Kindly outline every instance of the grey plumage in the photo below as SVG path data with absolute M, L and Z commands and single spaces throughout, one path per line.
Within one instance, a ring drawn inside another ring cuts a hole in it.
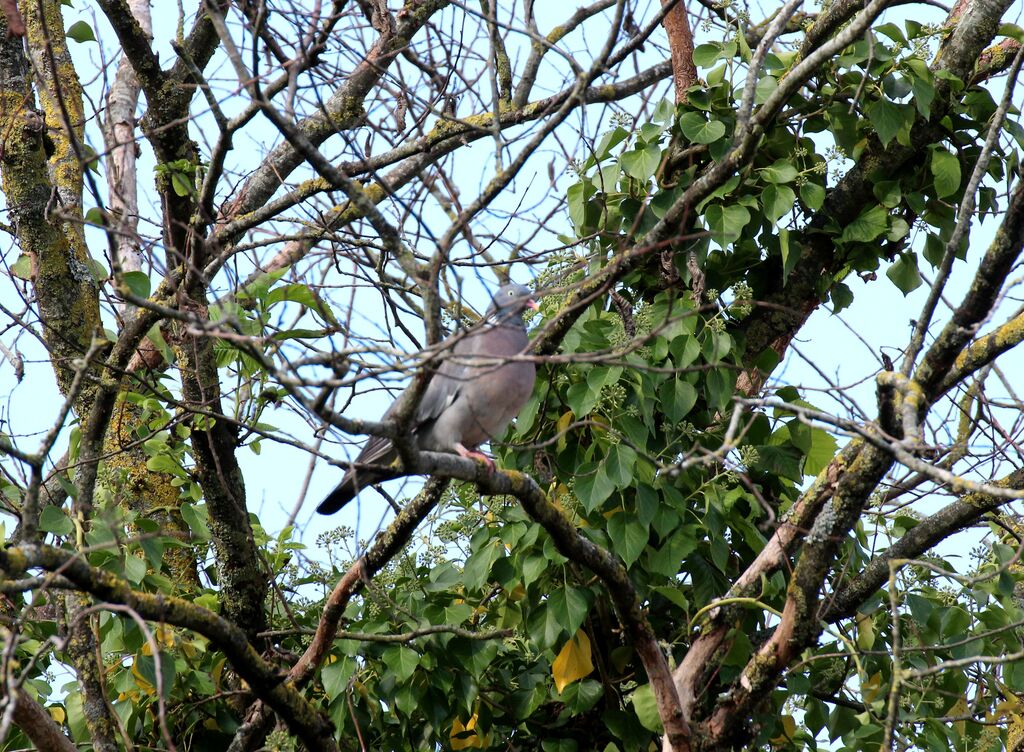
M 535 365 L 527 360 L 508 359 L 524 353 L 529 342 L 522 315 L 527 307 L 537 308 L 529 289 L 521 285 L 508 284 L 497 291 L 483 320 L 467 332 L 454 335 L 445 342 L 449 351 L 428 385 L 416 410 L 410 427 L 418 450 L 454 453 L 464 456 L 481 457 L 475 450 L 482 444 L 500 435 L 532 394 L 535 378 Z M 369 439 L 339 485 L 316 509 L 323 514 L 334 513 L 356 496 L 362 489 L 397 476 L 391 466 L 399 456 L 390 439 L 375 436 Z M 391 418 L 401 402 L 401 397 L 386 410 L 382 420 Z

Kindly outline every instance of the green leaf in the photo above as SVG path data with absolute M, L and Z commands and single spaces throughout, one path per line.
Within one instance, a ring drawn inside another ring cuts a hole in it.
M 68 28 L 66 33 L 69 38 L 79 43 L 83 43 L 97 40 L 90 25 L 84 21 L 78 21 Z
M 150 279 L 144 272 L 138 271 L 130 271 L 121 275 L 121 279 L 123 283 L 133 295 L 139 298 L 148 298 L 150 294 Z
M 165 549 L 163 541 L 158 538 L 143 538 L 140 542 L 141 547 L 145 553 L 150 566 L 159 570 L 162 562 Z
M 908 72 L 913 95 L 913 102 L 919 113 L 924 117 L 928 117 L 930 113 L 930 107 L 935 95 L 932 70 L 924 59 L 916 57 L 911 57 L 903 60 L 903 66 Z
M 885 207 L 891 209 L 899 205 L 902 198 L 902 194 L 899 181 L 881 181 L 873 185 L 873 193 L 876 199 Z
M 314 292 L 310 289 L 308 285 L 297 283 L 292 283 L 279 286 L 269 291 L 266 297 L 266 306 L 269 308 L 278 303 L 284 301 L 296 302 L 306 307 L 316 309 L 319 307 L 319 302 Z
M 595 389 L 590 385 L 588 381 L 581 381 L 569 387 L 566 394 L 566 401 L 573 413 L 578 418 L 583 418 L 590 414 L 600 397 L 600 389 Z
M 937 268 L 940 265 L 945 254 L 946 244 L 938 236 L 933 233 L 928 233 L 923 250 L 923 255 L 933 268 Z
M 41 511 L 39 522 L 39 527 L 42 531 L 59 535 L 70 535 L 74 530 L 74 524 L 62 508 L 52 505 L 47 505 Z
M 706 206 L 711 203 L 714 199 L 723 197 L 731 194 L 740 184 L 740 176 L 734 175 L 727 180 L 727 181 L 714 191 L 706 198 L 698 204 L 698 212 L 703 212 Z
M 882 206 L 876 205 L 861 214 L 846 226 L 841 237 L 842 242 L 872 242 L 888 229 L 888 213 Z
M 886 147 L 904 124 L 904 115 L 901 107 L 885 99 L 880 99 L 872 104 L 867 111 L 868 118 L 874 127 L 883 145 Z
M 680 570 L 680 563 L 698 547 L 698 540 L 690 529 L 683 527 L 678 529 L 660 549 L 655 551 L 649 551 L 648 560 L 651 571 L 670 578 L 674 577 Z M 703 534 L 701 534 L 699 542 L 703 542 Z
M 337 326 L 337 320 L 329 306 L 306 284 L 295 283 L 274 287 L 266 297 L 266 304 L 268 308 L 283 300 L 297 303 L 320 315 L 325 322 Z
M 603 463 L 591 472 L 587 473 L 580 473 L 576 474 L 575 488 L 576 496 L 588 511 L 594 511 L 610 496 L 615 489 L 615 484 L 608 475 L 608 472 Z
M 769 185 L 763 190 L 761 198 L 762 204 L 765 215 L 772 223 L 776 222 L 791 210 L 795 202 L 796 197 L 794 191 L 787 185 Z
M 884 34 L 894 41 L 905 47 L 908 43 L 901 29 L 896 25 L 892 23 L 885 23 L 875 27 L 874 31 L 878 33 Z
M 582 624 L 591 607 L 588 591 L 568 586 L 557 590 L 550 595 L 547 604 L 548 608 L 562 629 L 564 633 L 571 635 L 575 634 Z
M 645 182 L 654 175 L 660 164 L 662 156 L 662 148 L 656 143 L 652 143 L 641 149 L 634 149 L 623 154 L 620 160 L 623 171 L 632 177 Z
M 817 475 L 830 463 L 838 447 L 837 441 L 829 432 L 819 428 L 812 428 L 810 434 L 810 447 L 806 454 L 804 469 L 806 475 Z
M 736 42 L 738 43 L 740 58 L 743 62 L 749 62 L 752 58 L 752 52 L 744 34 L 741 33 L 736 35 Z
M 702 349 L 705 359 L 710 365 L 718 362 L 728 355 L 732 348 L 732 339 L 729 334 L 725 332 L 720 332 L 712 329 L 704 336 Z
M 175 475 L 182 475 L 181 468 L 177 461 L 171 455 L 160 453 L 146 459 L 146 466 L 149 471 L 156 473 L 165 473 Z
M 621 127 L 617 127 L 602 136 L 595 147 L 592 157 L 595 163 L 606 159 L 610 154 L 612 149 L 627 138 L 630 133 Z
M 935 77 L 949 82 L 951 89 L 955 92 L 959 92 L 963 90 L 964 86 L 963 80 L 949 70 L 945 69 L 940 69 L 934 72 Z
M 556 613 L 551 609 L 550 601 L 546 601 L 538 608 L 532 610 L 527 627 L 528 634 L 542 650 L 555 645 L 563 638 L 564 630 Z
M 937 148 L 932 151 L 931 166 L 937 197 L 942 198 L 952 195 L 959 189 L 961 181 L 961 170 L 959 161 L 956 156 L 941 148 Z
M 766 75 L 758 80 L 755 87 L 755 104 L 762 104 L 766 102 L 774 91 L 778 88 L 778 81 L 774 76 Z
M 813 211 L 820 209 L 824 202 L 826 195 L 825 188 L 815 183 L 808 182 L 800 187 L 800 195 L 801 199 L 808 208 Z
M 900 217 L 895 217 L 891 219 L 891 225 L 885 237 L 891 242 L 896 242 L 906 237 L 910 230 L 910 226 L 905 220 Z
M 200 540 L 211 540 L 211 534 L 208 525 L 208 512 L 205 506 L 199 506 L 189 503 L 183 503 L 180 508 L 182 517 L 188 526 L 193 536 Z
M 574 739 L 564 738 L 561 739 L 548 737 L 543 740 L 540 747 L 541 752 L 578 752 L 578 744 Z
M 623 368 L 617 366 L 613 367 L 599 366 L 595 366 L 589 370 L 586 381 L 590 389 L 597 391 L 599 394 L 604 388 L 617 382 L 623 373 Z
M 669 352 L 672 358 L 673 363 L 677 369 L 685 368 L 694 362 L 700 354 L 701 349 L 699 341 L 694 337 L 686 334 L 675 337 L 669 345 Z
M 759 170 L 760 175 L 765 181 L 776 184 L 785 183 L 789 183 L 795 180 L 799 173 L 795 166 L 790 162 L 786 160 L 777 160 L 773 165 Z
M 790 232 L 786 227 L 778 228 L 778 237 L 783 265 L 783 279 L 784 285 L 788 277 L 798 262 L 802 254 L 802 250 L 799 244 L 795 247 L 795 253 L 790 243 Z
M 997 35 L 1011 37 L 1017 41 L 1024 43 L 1024 30 L 1019 25 L 1012 23 L 1001 23 L 998 28 Z
M 1024 662 L 1018 661 L 1014 661 L 1006 667 L 1003 678 L 1008 687 L 1018 693 L 1024 692 Z
M 386 649 L 382 656 L 383 662 L 393 674 L 396 680 L 400 683 L 407 681 L 412 676 L 420 662 L 420 655 L 414 650 L 404 646 L 394 646 Z
M 321 679 L 325 692 L 329 699 L 333 700 L 344 692 L 356 667 L 355 661 L 350 656 L 344 656 L 326 665 L 321 669 Z
M 621 512 L 612 516 L 608 523 L 607 530 L 615 551 L 623 560 L 626 567 L 630 567 L 640 556 L 648 542 L 648 530 L 636 517 L 626 512 Z
M 744 228 L 750 220 L 750 213 L 744 206 L 734 204 L 727 206 L 716 204 L 708 207 L 704 215 L 709 227 L 711 237 L 723 248 L 739 238 Z
M 193 194 L 195 190 L 194 185 L 190 176 L 182 172 L 176 171 L 170 171 L 171 185 L 176 195 L 180 197 L 187 197 Z
M 790 447 L 765 445 L 757 447 L 757 461 L 754 466 L 759 470 L 784 477 L 797 482 L 802 482 L 803 476 L 800 466 L 801 457 L 797 451 Z
M 501 541 L 497 539 L 489 539 L 485 537 L 482 546 L 472 553 L 466 561 L 463 574 L 465 587 L 469 590 L 473 591 L 481 589 L 489 580 L 492 569 L 496 561 L 504 556 L 505 548 Z
M 146 560 L 133 556 L 129 555 L 125 557 L 124 568 L 124 575 L 126 579 L 134 584 L 141 583 L 147 572 Z
M 848 286 L 842 282 L 837 282 L 829 291 L 833 307 L 832 313 L 837 314 L 852 304 L 854 297 L 852 292 Z
M 692 55 L 692 60 L 695 65 L 700 67 L 707 68 L 714 64 L 719 57 L 722 50 L 721 45 L 717 44 L 701 44 L 694 48 Z
M 916 255 L 912 253 L 901 253 L 896 261 L 886 271 L 886 275 L 905 296 L 920 286 L 922 282 L 917 265 Z
M 95 259 L 89 257 L 87 264 L 94 279 L 99 283 L 103 282 L 108 279 L 110 275 L 106 268 L 102 263 Z
M 169 698 L 172 690 L 176 673 L 174 657 L 160 650 L 156 660 L 159 660 L 161 684 L 159 690 L 165 699 Z M 156 662 L 153 656 L 140 654 L 135 655 L 133 670 L 137 680 L 140 679 L 156 690 L 157 685 Z
M 647 730 L 656 733 L 662 733 L 662 725 L 656 699 L 649 683 L 637 688 L 630 697 L 638 719 Z
M 635 499 L 635 511 L 638 519 L 642 525 L 649 526 L 658 510 L 660 503 L 660 499 L 656 491 L 649 485 L 643 483 L 637 485 L 637 491 Z
M 587 220 L 589 219 L 589 200 L 597 190 L 591 182 L 586 179 L 572 185 L 567 190 L 567 208 L 571 220 L 578 233 L 582 235 L 586 233 Z
M 708 372 L 706 378 L 706 393 L 709 407 L 718 410 L 723 410 L 731 403 L 735 386 L 736 374 L 732 368 L 715 368 Z
M 721 121 L 706 121 L 700 113 L 692 112 L 687 112 L 680 117 L 679 124 L 680 129 L 689 142 L 700 144 L 710 144 L 722 138 L 726 132 L 726 126 Z
M 11 273 L 17 278 L 26 281 L 31 281 L 32 263 L 31 258 L 27 253 L 22 253 L 11 267 Z
M 666 127 L 651 122 L 647 122 L 640 126 L 638 133 L 638 139 L 645 144 L 658 141 Z
M 235 297 L 236 300 L 264 300 L 268 294 L 269 289 L 286 274 L 291 270 L 291 266 L 287 265 L 273 271 L 261 273 L 251 282 L 247 284 L 239 290 Z
M 657 105 L 651 118 L 654 122 L 670 124 L 674 118 L 675 114 L 675 104 L 667 98 L 663 98 Z
M 636 451 L 626 444 L 618 444 L 611 447 L 604 464 L 609 479 L 613 481 L 618 488 L 624 488 L 632 484 L 638 458 Z
M 670 420 L 677 422 L 681 420 L 688 414 L 695 404 L 698 396 L 695 388 L 681 378 L 671 378 L 661 385 L 659 392 L 665 414 Z
M 285 341 L 293 339 L 319 339 L 325 336 L 328 332 L 323 329 L 296 328 L 283 331 L 275 332 L 272 336 L 273 341 Z

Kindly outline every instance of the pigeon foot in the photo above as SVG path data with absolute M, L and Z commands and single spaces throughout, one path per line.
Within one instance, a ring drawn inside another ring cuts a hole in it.
M 456 452 L 462 457 L 481 461 L 487 466 L 488 470 L 493 471 L 495 466 L 494 460 L 484 453 L 470 450 L 460 443 L 456 443 L 455 446 Z

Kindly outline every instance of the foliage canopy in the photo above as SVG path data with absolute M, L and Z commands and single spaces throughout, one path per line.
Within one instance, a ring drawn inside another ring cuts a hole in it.
M 703 750 L 734 749 L 1020 749 L 1024 732 L 1020 524 L 1012 503 L 1023 495 L 1020 404 L 1008 365 L 1024 335 L 1017 276 L 1024 241 L 1023 132 L 1013 100 L 1024 52 L 1006 0 L 962 0 L 944 14 L 930 4 L 834 1 L 816 9 L 599 1 L 561 17 L 533 5 L 410 0 L 403 5 L 206 0 L 176 24 L 129 0 L 0 0 L 0 171 L 6 234 L 2 351 L 10 373 L 2 471 L 0 749 L 384 749 Z M 472 323 L 482 287 L 530 275 L 544 294 L 532 328 L 538 385 L 509 435 L 495 445 L 497 472 L 455 456 L 404 452 L 405 470 L 430 479 L 383 490 L 392 512 L 377 529 L 364 526 L 385 504 L 372 490 L 359 496 L 359 519 L 315 536 L 306 512 L 256 514 L 262 486 L 307 487 L 313 461 L 337 464 L 367 433 L 400 437 L 408 426 L 370 421 L 377 393 L 429 374 L 445 331 Z M 869 330 L 868 295 L 888 300 L 897 289 L 914 311 L 855 355 L 820 341 L 793 347 L 813 315 Z M 118 69 L 96 63 L 120 45 Z

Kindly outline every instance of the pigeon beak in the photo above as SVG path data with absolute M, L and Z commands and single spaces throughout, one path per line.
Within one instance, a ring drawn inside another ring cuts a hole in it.
M 532 298 L 527 300 L 525 304 L 527 308 L 535 311 L 539 310 L 539 304 Z

